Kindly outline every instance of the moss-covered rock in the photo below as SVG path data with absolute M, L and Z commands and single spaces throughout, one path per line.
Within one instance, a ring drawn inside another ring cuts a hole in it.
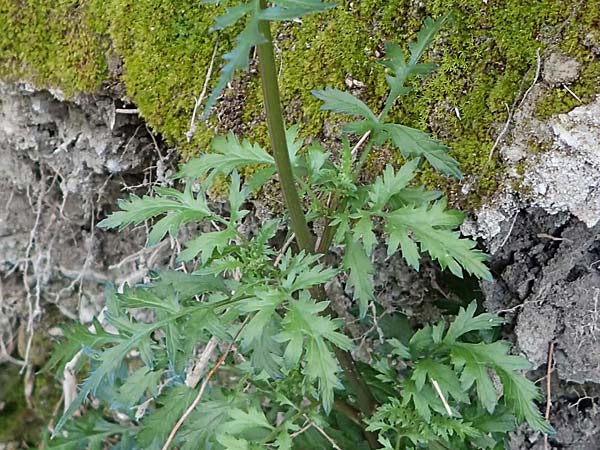
M 100 19 L 102 3 L 97 0 L 80 1 L 76 0 L 47 1 L 43 0 L 20 1 L 14 0 L 0 0 L 0 77 L 10 80 L 28 80 L 41 87 L 52 87 L 61 89 L 65 94 L 70 95 L 80 92 L 96 92 L 108 76 L 107 54 L 109 47 L 104 20 Z
M 201 93 L 215 44 L 216 34 L 209 32 L 215 10 L 214 5 L 206 5 L 194 0 L 180 0 L 175 2 L 149 1 L 109 1 L 108 11 L 110 34 L 117 52 L 123 58 L 124 66 L 123 79 L 127 88 L 127 94 L 136 104 L 149 124 L 173 143 L 183 143 L 189 127 L 195 100 Z M 206 130 L 199 129 L 196 142 L 206 143 Z M 228 37 L 221 37 L 219 47 L 225 51 L 229 48 Z
M 408 125 L 429 130 L 451 146 L 465 173 L 480 175 L 476 199 L 494 189 L 498 173 L 504 168 L 496 161 L 486 165 L 492 144 L 507 116 L 507 108 L 533 79 L 537 52 L 556 47 L 582 64 L 581 78 L 569 87 L 558 86 L 541 101 L 537 113 L 543 118 L 579 104 L 573 93 L 584 102 L 599 90 L 600 64 L 592 35 L 600 22 L 600 0 L 572 4 L 557 0 L 522 1 L 518 0 L 434 0 L 429 2 L 365 0 L 360 2 L 345 0 L 328 13 L 279 26 L 277 49 L 281 64 L 282 95 L 289 121 L 298 122 L 304 135 L 319 135 L 332 120 L 309 91 L 326 85 L 344 87 L 347 82 L 374 110 L 380 109 L 386 90 L 382 69 L 376 62 L 383 52 L 383 42 L 390 40 L 404 43 L 413 37 L 426 15 L 439 16 L 453 10 L 453 19 L 441 34 L 428 57 L 439 64 L 439 72 L 414 86 L 416 92 L 396 108 L 392 118 Z M 0 0 L 0 77 L 31 80 L 38 85 L 58 87 L 68 94 L 80 91 L 93 92 L 118 72 L 109 70 L 116 54 L 123 64 L 122 78 L 129 98 L 137 105 L 147 122 L 171 142 L 179 144 L 184 157 L 202 150 L 221 123 L 224 116 L 235 114 L 246 126 L 242 129 L 261 142 L 266 138 L 265 126 L 261 124 L 260 89 L 256 75 L 248 76 L 234 87 L 247 93 L 245 104 L 238 96 L 227 95 L 211 128 L 200 126 L 191 145 L 184 142 L 196 96 L 201 92 L 217 36 L 208 32 L 217 8 L 194 0 L 161 1 L 95 0 L 50 0 L 42 1 Z M 421 177 L 426 184 L 453 189 L 427 169 Z M 218 39 L 221 54 L 231 47 L 231 38 L 223 33 Z

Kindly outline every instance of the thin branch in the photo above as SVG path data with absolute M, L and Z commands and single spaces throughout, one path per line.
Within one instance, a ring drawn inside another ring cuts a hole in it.
M 312 429 L 312 423 L 309 421 L 307 421 L 299 430 L 291 434 L 289 438 L 294 439 L 298 436 L 309 430 L 311 427 Z
M 546 421 L 549 421 L 551 409 L 552 402 L 551 401 L 551 373 L 553 364 L 554 342 L 550 342 L 548 354 L 547 366 L 546 383 L 546 404 L 545 417 Z M 550 450 L 549 438 L 548 434 L 544 434 L 544 444 L 545 450 Z
M 21 367 L 25 367 L 26 363 L 22 360 L 15 358 L 7 353 L 6 353 L 3 348 L 0 353 L 0 363 L 7 362 Z
M 371 130 L 367 131 L 363 135 L 352 149 L 351 152 L 352 156 L 355 157 L 358 151 L 362 145 L 366 142 L 369 137 L 371 133 Z
M 214 337 L 213 335 L 206 345 L 197 361 L 194 364 L 190 372 L 186 378 L 185 384 L 192 389 L 196 387 L 199 381 L 204 374 L 209 362 L 212 355 L 217 348 L 218 340 L 215 335 Z
M 507 242 L 512 232 L 518 216 L 519 215 L 519 211 L 518 209 L 514 216 L 508 231 L 499 248 L 502 248 Z
M 52 413 L 50 421 L 47 427 L 48 431 L 52 434 L 54 433 L 54 427 L 57 415 L 60 410 L 61 405 L 63 404 L 64 394 L 61 394 L 60 398 L 59 399 L 55 404 Z
M 306 415 L 303 416 L 309 421 L 310 425 L 316 429 L 329 443 L 335 450 L 342 450 L 333 438 L 332 438 L 317 424 L 313 421 Z
M 448 416 L 452 417 L 453 415 L 451 408 L 440 387 L 438 383 L 435 379 L 431 379 L 431 381 L 437 393 L 441 400 L 446 411 L 448 415 Z
M 237 340 L 249 319 L 249 315 L 242 324 L 240 328 L 224 352 L 213 367 L 208 373 L 202 383 L 199 391 L 196 397 L 177 422 L 171 431 L 162 449 L 163 450 L 167 450 L 173 442 L 177 433 L 184 423 L 200 402 L 212 377 L 213 377 L 225 360 L 233 348 L 236 340 Z
M 546 233 L 538 233 L 536 236 L 541 239 L 547 239 L 560 242 L 564 241 L 569 243 L 573 243 L 573 240 L 572 240 L 568 238 L 563 238 L 550 235 Z
M 118 269 L 130 262 L 134 262 L 135 260 L 140 259 L 145 255 L 143 254 L 149 253 L 158 249 L 161 249 L 170 243 L 167 239 L 158 244 L 153 247 L 144 247 L 138 251 L 132 254 L 127 256 L 117 263 L 111 265 L 107 268 L 110 270 Z
M 498 136 L 495 141 L 489 153 L 487 161 L 485 165 L 485 169 L 491 163 L 494 153 L 496 149 L 503 140 L 505 135 L 507 132 L 511 123 L 513 116 L 513 109 L 509 107 L 505 102 L 505 106 L 507 110 L 508 116 L 507 114 L 507 119 L 503 128 Z
M 295 239 L 295 235 L 293 232 L 291 235 L 281 248 L 273 264 L 276 268 L 279 265 L 285 253 L 289 247 L 293 242 Z
M 534 383 L 536 385 L 547 379 L 548 375 L 551 375 L 555 370 L 553 367 L 551 370 L 541 377 L 535 380 Z
M 519 109 L 523 104 L 537 82 L 539 78 L 541 70 L 541 59 L 540 50 L 539 46 L 536 50 L 537 63 L 536 70 L 533 81 L 532 82 L 529 88 L 528 88 L 518 106 Z
M 124 114 L 134 115 L 139 114 L 139 109 L 137 108 L 116 108 L 115 111 L 115 113 Z
M 565 83 L 563 83 L 563 87 L 577 100 L 580 102 L 578 103 L 583 103 L 583 102 L 580 97 L 575 94 Z
M 83 350 L 81 350 L 73 356 L 73 357 L 64 367 L 63 372 L 62 393 L 62 397 L 64 400 L 64 412 L 68 411 L 69 407 L 77 396 L 77 387 L 78 385 L 76 375 L 76 368 L 83 354 Z M 90 329 L 94 327 L 91 325 Z
M 142 403 L 134 406 L 129 409 L 131 410 L 135 410 L 135 418 L 138 422 L 143 418 L 150 404 L 156 400 L 162 393 L 165 388 L 166 387 L 171 384 L 174 378 L 172 377 L 160 382 L 157 390 L 155 395 L 149 397 Z
M 584 396 L 580 397 L 579 397 L 577 401 L 568 405 L 568 408 L 578 408 L 581 402 L 587 400 L 593 402 L 599 397 L 595 397 L 587 395 L 584 390 Z
M 197 110 L 201 105 L 207 93 L 208 87 L 212 74 L 213 70 L 219 42 L 219 38 L 217 37 L 208 70 L 205 79 L 202 91 L 198 99 L 196 99 L 188 132 L 185 133 L 188 144 L 194 136 L 196 129 L 196 122 Z

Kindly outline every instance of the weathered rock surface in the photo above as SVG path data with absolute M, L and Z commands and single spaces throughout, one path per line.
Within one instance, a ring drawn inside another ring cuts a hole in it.
M 139 249 L 143 242 L 142 233 L 131 233 L 117 237 L 97 229 L 95 223 L 113 208 L 123 186 L 133 186 L 150 182 L 155 172 L 147 170 L 157 158 L 155 144 L 141 120 L 134 115 L 116 113 L 114 100 L 109 97 L 81 96 L 72 101 L 63 101 L 57 93 L 36 90 L 26 85 L 0 84 L 0 202 L 3 206 L 0 216 L 0 279 L 2 287 L 0 301 L 0 338 L 10 351 L 16 344 L 16 328 L 39 323 L 50 305 L 55 304 L 66 317 L 89 320 L 102 304 L 103 283 L 136 272 L 138 258 L 110 270 L 112 265 Z
M 577 108 L 567 114 L 562 114 L 545 123 L 532 118 L 525 113 L 517 113 L 512 142 L 499 151 L 509 165 L 522 164 L 522 175 L 511 169 L 505 184 L 505 189 L 500 192 L 475 214 L 475 220 L 466 223 L 462 231 L 484 239 L 491 252 L 495 252 L 504 240 L 516 212 L 526 207 L 540 207 L 549 214 L 568 212 L 592 228 L 600 219 L 600 95 L 595 102 Z M 527 145 L 532 143 L 549 146 L 548 150 L 536 154 L 527 151 Z M 519 182 L 518 191 L 512 188 L 513 182 Z
M 464 231 L 483 238 L 493 257 L 497 281 L 486 287 L 488 305 L 493 309 L 500 310 L 516 307 L 517 322 L 515 333 L 520 347 L 537 367 L 546 363 L 549 342 L 554 341 L 557 349 L 556 358 L 558 376 L 567 381 L 600 383 L 600 317 L 598 311 L 598 300 L 600 293 L 600 227 L 598 223 L 600 219 L 600 96 L 594 103 L 579 107 L 567 114 L 553 118 L 546 124 L 536 123 L 531 119 L 516 123 L 512 141 L 502 152 L 510 163 L 525 129 L 534 127 L 538 138 L 551 148 L 539 155 L 529 155 L 525 161 L 526 169 L 520 179 L 522 187 L 518 192 L 510 189 L 501 192 L 477 213 L 474 220 L 464 226 Z M 513 172 L 513 179 L 520 176 Z
M 87 96 L 64 102 L 59 95 L 18 85 L 0 85 L 0 204 L 6 205 L 0 213 L 0 337 L 9 351 L 17 345 L 17 327 L 26 328 L 29 319 L 38 324 L 52 304 L 57 306 L 64 316 L 87 322 L 103 305 L 103 284 L 110 280 L 138 279 L 157 256 L 139 251 L 144 241 L 143 232 L 106 233 L 96 229 L 95 224 L 108 210 L 112 210 L 123 186 L 144 190 L 155 179 L 164 179 L 166 165 L 144 125 L 135 115 L 117 113 L 112 98 Z M 561 433 L 554 442 L 569 450 L 597 448 L 600 424 L 593 412 L 598 406 L 597 387 L 600 382 L 600 168 L 600 98 L 545 123 L 534 118 L 529 103 L 517 110 L 509 141 L 498 151 L 511 167 L 504 189 L 465 225 L 464 232 L 481 238 L 493 256 L 492 267 L 496 281 L 483 286 L 488 307 L 513 319 L 515 340 L 520 350 L 543 372 L 550 343 L 554 342 L 556 398 L 552 421 Z M 382 251 L 377 257 L 376 287 L 385 308 L 399 307 L 420 319 L 432 319 L 438 311 L 422 307 L 428 287 L 437 275 L 426 263 L 418 275 L 396 257 L 386 259 Z M 514 449 L 542 448 L 539 439 L 520 437 L 513 444 Z M 545 69 L 546 82 L 564 82 L 569 73 L 560 75 L 562 81 Z M 532 153 L 529 147 L 531 143 L 543 144 L 544 152 Z M 539 93 L 534 86 L 528 97 L 534 100 Z M 585 396 L 590 398 L 570 407 Z
M 550 419 L 559 431 L 551 443 L 557 447 L 572 450 L 599 448 L 600 436 L 600 421 L 597 413 L 600 397 L 585 392 L 598 390 L 600 376 L 600 96 L 593 102 L 543 122 L 535 118 L 535 104 L 549 84 L 568 83 L 577 77 L 577 65 L 559 55 L 554 55 L 547 60 L 542 74 L 544 81 L 532 87 L 527 101 L 518 106 L 504 146 L 499 151 L 509 169 L 502 189 L 479 210 L 463 227 L 463 232 L 481 239 L 491 254 L 495 282 L 482 285 L 489 310 L 504 312 L 514 325 L 514 338 L 519 349 L 534 365 L 545 373 L 551 345 L 553 343 L 553 382 L 559 384 L 553 390 L 554 405 Z M 544 449 L 544 442 L 534 439 L 529 441 L 522 436 L 511 444 L 514 449 Z

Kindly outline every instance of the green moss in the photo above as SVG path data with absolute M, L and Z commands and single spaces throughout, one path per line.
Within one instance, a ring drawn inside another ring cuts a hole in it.
M 585 102 L 599 90 L 600 63 L 584 42 L 589 32 L 598 29 L 600 10 L 597 0 L 585 2 L 574 16 L 562 27 L 573 10 L 561 0 L 538 0 L 529 3 L 516 0 L 433 0 L 418 6 L 410 0 L 364 0 L 359 2 L 342 0 L 338 7 L 322 15 L 304 18 L 302 24 L 290 23 L 277 26 L 277 49 L 281 64 L 281 89 L 288 123 L 299 122 L 303 136 L 330 137 L 331 125 L 340 119 L 321 111 L 310 90 L 331 86 L 344 88 L 347 76 L 365 84 L 354 91 L 375 110 L 380 110 L 386 91 L 383 69 L 377 63 L 387 40 L 405 43 L 412 39 L 426 16 L 439 16 L 453 10 L 453 18 L 431 48 L 428 58 L 439 64 L 439 70 L 428 79 L 412 83 L 416 91 L 394 109 L 391 119 L 410 126 L 427 129 L 450 146 L 465 174 L 480 177 L 470 204 L 492 191 L 504 168 L 499 163 L 487 164 L 489 151 L 524 80 L 524 87 L 532 80 L 537 48 L 545 52 L 548 43 L 560 42 L 561 50 L 583 62 L 582 77 L 570 89 Z M 123 62 L 123 78 L 128 95 L 151 126 L 179 148 L 184 157 L 204 150 L 215 132 L 233 127 L 261 142 L 266 142 L 266 129 L 262 121 L 261 90 L 255 73 L 237 85 L 246 90 L 246 97 L 222 103 L 219 117 L 237 116 L 235 124 L 214 118 L 211 127 L 199 126 L 191 145 L 184 142 L 196 96 L 201 92 L 216 38 L 209 30 L 216 8 L 194 0 L 132 2 L 127 0 L 37 0 L 24 3 L 19 0 L 0 0 L 0 76 L 32 79 L 39 84 L 60 86 L 65 92 L 92 91 L 108 78 L 106 55 L 116 54 Z M 570 109 L 580 103 L 561 86 L 542 101 L 537 111 L 541 118 Z M 454 190 L 457 186 L 426 170 L 420 179 L 428 185 Z M 231 38 L 227 33 L 220 35 L 219 49 L 222 54 L 231 48 Z
M 213 20 L 214 7 L 194 0 L 182 0 L 175 2 L 149 1 L 138 2 L 120 1 L 109 2 L 110 34 L 116 49 L 123 59 L 124 67 L 123 79 L 129 96 L 136 104 L 144 117 L 155 130 L 162 133 L 170 142 L 185 142 L 185 134 L 188 130 L 196 96 L 200 96 L 215 43 L 216 34 L 208 32 Z M 199 128 L 194 142 L 205 144 L 211 134 Z M 227 37 L 222 36 L 219 45 L 222 51 L 231 48 Z
M 88 14 L 92 1 L 63 0 L 61 1 L 33 0 L 25 2 L 13 0 L 0 0 L 0 77 L 12 80 L 29 80 L 42 87 L 58 87 L 68 96 L 78 92 L 96 92 L 108 77 L 106 55 L 108 45 L 106 37 L 102 35 L 103 29 L 100 21 L 92 19 Z
M 536 106 L 536 117 L 542 120 L 547 119 L 553 115 L 557 114 L 566 113 L 578 106 L 591 102 L 600 91 L 600 60 L 587 63 L 583 68 L 579 78 L 576 82 L 568 86 L 556 86 L 547 94 L 546 94 Z
M 581 72 L 576 82 L 566 88 L 564 85 L 555 87 L 537 104 L 536 115 L 541 119 L 546 119 L 554 114 L 565 113 L 576 107 L 589 102 L 600 92 L 600 58 L 591 51 L 590 46 L 600 46 L 600 1 L 589 1 L 581 4 L 576 16 L 572 18 L 570 25 L 564 31 L 559 50 L 581 63 Z
M 453 21 L 440 36 L 431 52 L 431 58 L 439 64 L 439 71 L 423 82 L 415 84 L 415 93 L 398 106 L 392 118 L 401 123 L 431 131 L 451 147 L 465 174 L 478 176 L 477 188 L 466 203 L 474 205 L 494 190 L 504 169 L 497 159 L 487 165 L 488 156 L 499 129 L 507 119 L 507 108 L 511 106 L 522 85 L 526 87 L 532 81 L 537 49 L 545 51 L 547 42 L 552 42 L 571 11 L 563 2 L 552 0 L 525 3 L 515 0 L 506 2 L 492 1 L 485 3 L 466 0 L 428 2 L 421 10 L 411 11 L 411 2 L 395 0 L 382 5 L 381 1 L 345 2 L 327 15 L 304 19 L 303 24 L 285 25 L 279 30 L 284 39 L 279 43 L 282 59 L 282 97 L 288 108 L 289 120 L 301 123 L 305 136 L 320 134 L 327 122 L 336 119 L 319 110 L 319 103 L 310 94 L 310 90 L 328 85 L 344 88 L 344 77 L 349 76 L 366 84 L 360 95 L 373 109 L 378 110 L 386 92 L 382 71 L 376 63 L 376 54 L 381 51 L 386 40 L 405 42 L 412 39 L 426 15 L 440 16 L 450 9 L 454 10 Z M 589 31 L 597 28 L 593 17 L 600 9 L 587 4 L 563 29 L 565 51 L 572 55 L 576 49 L 569 41 L 580 42 Z M 600 89 L 596 63 L 591 60 L 591 51 L 577 47 L 587 58 L 581 78 L 573 87 L 582 100 L 587 101 Z M 260 115 L 260 95 L 258 83 L 250 84 L 248 105 L 244 116 L 249 123 Z M 424 171 L 420 180 L 431 187 L 455 189 L 454 185 L 431 171 Z M 256 137 L 263 140 L 265 133 L 262 129 Z M 588 18 L 582 27 L 580 16 Z M 570 102 L 569 109 L 576 105 Z
M 282 26 L 279 31 L 280 37 L 282 99 L 288 106 L 289 120 L 301 124 L 305 136 L 317 135 L 327 129 L 326 124 L 337 119 L 319 110 L 319 102 L 309 94 L 311 89 L 333 86 L 345 89 L 344 81 L 347 76 L 366 84 L 358 93 L 375 111 L 379 110 L 386 91 L 383 72 L 376 62 L 385 42 L 391 40 L 404 43 L 413 38 L 426 15 L 439 16 L 453 9 L 453 20 L 440 35 L 430 52 L 430 58 L 439 64 L 439 70 L 426 80 L 414 83 L 415 92 L 398 105 L 391 118 L 400 123 L 430 131 L 450 146 L 464 173 L 477 177 L 476 187 L 465 203 L 474 206 L 495 189 L 504 168 L 495 157 L 490 165 L 487 161 L 493 143 L 524 80 L 525 87 L 531 82 L 536 61 L 536 49 L 544 50 L 571 12 L 560 0 L 548 0 L 532 2 L 508 1 L 441 0 L 424 3 L 423 8 L 413 9 L 412 2 L 400 0 L 384 2 L 372 0 L 357 2 L 344 1 L 328 14 L 304 19 L 302 25 L 295 24 Z M 260 112 L 260 95 L 258 83 L 249 86 L 249 101 L 244 118 L 249 122 L 256 120 Z M 424 170 L 419 180 L 429 186 L 456 192 L 457 186 L 429 170 Z M 580 28 L 577 17 L 562 31 L 581 40 L 587 30 L 594 29 L 591 22 Z M 592 75 L 581 77 L 590 94 L 600 89 Z M 262 129 L 257 138 L 264 138 Z M 595 74 L 592 64 L 589 72 Z

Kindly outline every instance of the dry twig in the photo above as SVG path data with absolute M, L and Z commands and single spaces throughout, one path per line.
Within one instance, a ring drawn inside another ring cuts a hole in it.
M 508 104 L 504 103 L 507 111 L 507 119 L 503 128 L 500 133 L 497 137 L 489 153 L 483 172 L 487 169 L 487 166 L 491 163 L 494 153 L 496 149 L 503 140 L 508 130 L 512 120 L 514 112 L 514 108 L 509 108 Z
M 66 412 L 77 395 L 77 385 L 76 368 L 83 354 L 83 351 L 79 351 L 65 366 L 63 372 L 63 380 L 62 384 L 63 390 L 62 396 L 64 400 L 64 412 Z
M 56 419 L 57 416 L 64 399 L 64 394 L 61 394 L 61 395 L 58 401 L 56 402 L 52 412 L 51 418 L 49 422 L 47 427 L 48 431 L 52 434 L 54 433 L 54 427 Z
M 514 216 L 508 231 L 499 248 L 502 248 L 507 242 L 512 232 L 518 216 L 519 212 L 519 210 L 518 209 Z
M 524 103 L 529 94 L 530 93 L 537 82 L 539 78 L 541 70 L 541 61 L 540 48 L 537 48 L 536 51 L 537 64 L 535 73 L 534 78 L 530 86 L 524 94 L 518 106 L 519 109 Z
M 167 450 L 173 442 L 177 433 L 189 416 L 200 402 L 212 377 L 213 377 L 225 360 L 233 348 L 237 339 L 238 339 L 248 320 L 249 316 L 242 324 L 240 328 L 224 352 L 213 367 L 208 373 L 202 383 L 199 391 L 196 397 L 180 418 L 172 429 L 165 443 L 162 448 L 162 450 Z
M 313 426 L 311 421 L 306 421 L 301 428 L 297 431 L 291 434 L 290 436 L 292 440 L 296 438 L 298 436 L 309 430 Z
M 546 380 L 546 404 L 545 417 L 546 421 L 549 421 L 551 409 L 551 375 L 553 363 L 554 342 L 550 342 L 550 345 L 548 353 L 547 369 Z M 546 433 L 544 436 L 544 446 L 545 450 L 550 450 L 549 438 Z
M 549 239 L 555 241 L 565 241 L 571 243 L 573 243 L 573 240 L 566 238 L 557 237 L 550 235 L 546 233 L 538 233 L 537 236 L 538 238 L 543 239 Z
M 580 97 L 575 94 L 564 82 L 563 85 L 563 86 L 568 93 L 572 96 L 578 101 L 582 104 L 583 102 Z
M 306 415 L 304 415 L 305 419 L 309 421 L 310 426 L 314 427 L 329 443 L 335 450 L 342 450 L 332 437 L 327 434 L 320 426 L 313 421 Z
M 194 136 L 196 129 L 196 121 L 197 111 L 203 102 L 206 95 L 211 76 L 213 71 L 215 58 L 218 50 L 219 38 L 217 37 L 212 55 L 211 60 L 205 79 L 202 91 L 199 97 L 196 99 L 188 132 L 185 133 L 188 144 Z
M 120 114 L 125 114 L 134 115 L 139 114 L 139 109 L 137 108 L 115 108 L 115 113 Z
M 366 132 L 365 132 L 360 139 L 352 149 L 351 152 L 352 156 L 355 157 L 357 153 L 360 148 L 366 141 L 372 132 L 370 130 Z
M 448 415 L 448 416 L 452 417 L 453 415 L 451 408 L 440 387 L 438 383 L 435 379 L 431 379 L 431 381 L 438 395 L 439 396 Z
M 294 233 L 291 234 L 291 235 L 281 248 L 273 264 L 276 268 L 279 265 L 285 253 L 291 244 L 295 241 L 295 237 L 296 237 Z
M 212 355 L 217 347 L 218 343 L 217 337 L 213 336 L 206 345 L 197 361 L 194 364 L 186 378 L 185 383 L 190 388 L 194 389 L 204 374 L 209 362 Z

